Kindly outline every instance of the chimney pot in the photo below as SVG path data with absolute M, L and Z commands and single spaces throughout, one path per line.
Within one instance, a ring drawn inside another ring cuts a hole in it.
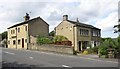
M 63 15 L 63 21 L 67 21 L 68 19 L 68 15 Z
M 30 18 L 29 14 L 27 12 L 25 18 L 24 16 L 25 21 L 28 21 Z

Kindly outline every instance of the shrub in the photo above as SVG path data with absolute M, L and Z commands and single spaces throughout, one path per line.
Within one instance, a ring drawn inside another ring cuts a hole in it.
M 60 45 L 65 45 L 72 46 L 72 42 L 70 41 L 62 41 L 58 42 L 55 42 L 55 44 Z
M 71 46 L 72 44 L 72 42 L 68 40 L 65 36 L 58 35 L 56 36 L 55 36 L 53 40 L 55 44 L 60 45 L 67 45 Z
M 94 53 L 98 53 L 98 46 L 94 46 L 96 47 L 91 48 L 93 52 Z
M 89 49 L 85 50 L 88 51 L 89 54 L 94 52 L 93 51 L 90 47 Z
M 107 49 L 112 48 L 110 49 L 115 49 L 114 53 L 115 51 L 114 55 L 117 56 L 120 52 L 120 37 L 119 37 L 115 39 L 108 38 L 110 39 L 106 38 L 108 39 L 104 39 L 104 40 L 99 47 L 98 51 L 99 49 L 99 55 L 103 56 L 101 55 L 103 55 L 107 56 L 108 52 L 107 53 Z
M 85 55 L 90 53 L 86 50 L 84 50 L 83 54 Z
M 100 46 L 99 49 L 99 54 L 102 55 L 107 55 L 107 51 L 108 47 L 106 46 Z
M 40 44 L 48 44 L 53 43 L 53 40 L 51 38 L 43 36 L 39 36 L 37 39 L 37 43 Z
M 58 35 L 54 37 L 53 41 L 56 42 L 67 41 L 69 40 L 65 37 L 60 35 Z

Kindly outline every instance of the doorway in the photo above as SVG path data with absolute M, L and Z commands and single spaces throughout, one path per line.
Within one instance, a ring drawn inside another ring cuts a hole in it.
M 24 48 L 24 38 L 22 38 L 22 48 Z
M 81 51 L 81 41 L 79 41 L 79 51 Z

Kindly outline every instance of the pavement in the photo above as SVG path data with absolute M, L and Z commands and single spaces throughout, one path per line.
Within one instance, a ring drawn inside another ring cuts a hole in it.
M 81 54 L 78 54 L 78 56 L 87 58 L 90 59 L 88 58 L 92 59 L 101 60 L 105 60 L 111 62 L 111 61 L 116 62 L 118 62 L 118 59 L 112 58 L 98 58 L 100 57 L 96 54 L 89 54 L 85 55 Z
M 21 50 L 11 49 L 3 48 L 2 51 L 2 67 L 63 67 L 67 68 L 78 67 L 118 67 L 118 60 L 116 59 L 103 59 L 95 58 L 98 56 L 88 55 L 87 56 L 83 55 L 85 56 L 81 55 L 77 56 L 62 54 L 53 53 L 49 52 L 34 51 L 26 50 Z

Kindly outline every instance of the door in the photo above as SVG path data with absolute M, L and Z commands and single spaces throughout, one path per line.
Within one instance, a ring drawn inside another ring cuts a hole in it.
M 79 51 L 81 51 L 81 41 L 79 41 Z
M 24 48 L 24 38 L 22 38 L 22 48 Z

